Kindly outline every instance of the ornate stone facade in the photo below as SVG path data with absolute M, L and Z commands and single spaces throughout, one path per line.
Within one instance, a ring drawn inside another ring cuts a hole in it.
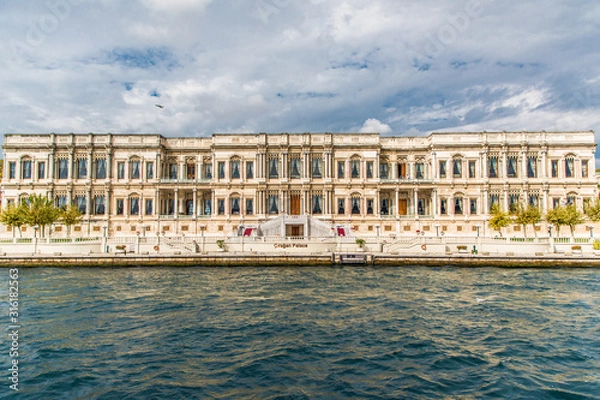
M 79 231 L 82 236 L 100 234 L 104 225 L 112 236 L 135 234 L 139 232 L 198 235 L 203 230 L 211 234 L 232 235 L 241 227 L 254 227 L 283 215 L 301 217 L 306 214 L 331 225 L 351 226 L 358 235 L 384 235 L 423 232 L 427 234 L 491 234 L 487 225 L 491 203 L 500 203 L 505 210 L 515 203 L 537 204 L 544 212 L 558 204 L 573 203 L 582 208 L 585 202 L 597 197 L 594 132 L 543 132 L 499 132 L 433 133 L 425 137 L 388 137 L 377 134 L 340 133 L 268 134 L 216 134 L 205 138 L 183 137 L 171 138 L 153 134 L 6 134 L 4 148 L 3 206 L 34 193 L 47 195 L 59 205 L 76 204 L 85 215 Z M 287 236 L 305 236 L 291 225 Z

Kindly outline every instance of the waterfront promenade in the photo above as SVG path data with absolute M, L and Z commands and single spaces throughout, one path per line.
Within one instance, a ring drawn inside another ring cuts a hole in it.
M 457 236 L 453 237 L 409 235 L 397 237 L 367 237 L 358 241 L 354 238 L 322 238 L 298 239 L 273 237 L 261 238 L 185 236 L 148 236 L 109 237 L 65 239 L 3 239 L 0 243 L 0 267 L 25 266 L 99 266 L 114 267 L 137 266 L 254 266 L 281 265 L 296 266 L 323 265 L 386 265 L 407 266 L 414 265 L 443 266 L 452 265 L 470 267 L 484 266 L 505 267 L 600 267 L 600 251 L 593 249 L 594 239 L 580 237 L 554 238 L 548 237 L 520 238 Z

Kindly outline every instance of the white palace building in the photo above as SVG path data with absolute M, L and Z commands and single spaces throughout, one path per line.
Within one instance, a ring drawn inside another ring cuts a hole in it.
M 74 227 L 74 235 L 93 236 L 105 233 L 111 236 L 139 234 L 191 235 L 258 236 L 269 234 L 290 237 L 310 237 L 344 235 L 413 235 L 418 231 L 427 235 L 493 235 L 488 226 L 490 205 L 498 202 L 505 210 L 515 203 L 538 205 L 544 212 L 560 204 L 575 204 L 581 210 L 586 202 L 598 198 L 598 180 L 595 173 L 593 132 L 498 132 L 432 133 L 427 137 L 382 136 L 376 133 L 214 134 L 210 137 L 165 137 L 159 134 L 5 134 L 2 190 L 2 207 L 32 194 L 42 194 L 54 200 L 57 206 L 75 204 L 84 215 L 80 225 Z M 67 235 L 57 224 L 52 236 Z M 519 227 L 509 227 L 509 234 L 520 236 Z M 1 225 L 0 233 L 8 236 L 7 227 Z M 537 229 L 546 232 L 546 227 L 541 224 Z M 585 233 L 585 225 L 577 228 Z

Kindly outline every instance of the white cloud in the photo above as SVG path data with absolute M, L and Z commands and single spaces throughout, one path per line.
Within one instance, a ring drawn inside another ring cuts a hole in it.
M 140 0 L 142 4 L 152 9 L 157 11 L 178 12 L 194 10 L 203 11 L 207 5 L 213 1 L 211 0 Z
M 367 119 L 359 131 L 361 133 L 377 133 L 386 134 L 392 132 L 392 130 L 390 126 L 379 121 L 379 120 L 372 118 Z

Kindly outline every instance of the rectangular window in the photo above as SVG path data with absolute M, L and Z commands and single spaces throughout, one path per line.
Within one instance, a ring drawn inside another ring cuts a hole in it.
M 146 165 L 146 179 L 149 180 L 154 178 L 154 162 L 147 162 Z
M 491 178 L 497 178 L 498 176 L 498 169 L 497 171 L 498 163 L 498 158 L 494 156 L 488 159 L 488 177 Z
M 292 179 L 296 179 L 301 177 L 300 169 L 301 171 L 300 163 L 300 159 L 296 157 L 294 157 L 290 159 L 290 178 Z
M 424 179 L 424 164 L 420 162 L 419 162 L 415 164 L 415 179 Z
M 499 194 L 490 194 L 489 197 L 489 207 L 490 211 L 495 204 L 499 204 Z
M 246 161 L 246 179 L 253 179 L 254 175 L 253 170 L 254 170 L 252 161 L 248 161 L 247 163 Z
M 565 162 L 565 176 L 566 178 L 570 178 L 574 176 L 574 160 L 572 159 L 566 159 Z
M 225 213 L 225 200 L 223 199 L 218 199 L 217 201 L 218 215 L 224 215 Z
M 455 215 L 459 215 L 463 214 L 463 199 L 459 197 L 455 197 L 457 198 L 454 198 L 454 213 Z
M 373 161 L 368 161 L 366 164 L 366 175 L 367 179 L 372 179 L 373 177 L 373 171 L 374 165 Z M 382 177 L 381 179 L 383 179 Z
M 381 199 L 380 204 L 380 211 L 381 215 L 389 215 L 389 199 Z
M 477 213 L 477 199 L 471 198 L 470 201 L 469 213 L 472 215 L 476 215 Z
M 312 214 L 322 214 L 322 206 L 323 202 L 322 195 L 313 195 L 312 198 Z
M 189 180 L 195 180 L 196 178 L 196 164 L 194 163 L 186 163 L 186 179 Z
M 130 165 L 131 170 L 130 171 L 130 179 L 139 179 L 140 177 L 140 161 L 134 160 L 136 161 L 132 161 Z
M 556 160 L 552 160 L 551 163 L 551 177 L 555 178 L 558 177 L 558 161 Z
M 9 162 L 9 179 L 16 179 L 16 163 L 14 162 Z
M 76 162 L 77 172 L 77 179 L 87 178 L 87 159 L 83 158 L 79 158 Z
M 440 200 L 440 214 L 443 215 L 447 215 L 447 199 L 443 198 L 441 199 Z
M 512 178 L 517 177 L 517 158 L 515 157 L 508 157 L 507 160 L 507 177 Z
M 582 160 L 581 163 L 581 174 L 582 178 L 587 178 L 588 176 L 588 161 L 586 160 Z
M 351 163 L 351 175 L 352 179 L 356 179 L 360 177 L 360 161 L 358 160 L 352 160 Z
M 374 213 L 374 206 L 373 208 L 374 203 L 373 199 L 367 199 L 367 214 L 369 215 L 373 215 Z
M 146 199 L 145 202 L 145 215 L 152 215 L 153 213 L 153 200 L 151 199 Z
M 211 215 L 212 213 L 212 204 L 210 199 L 205 199 L 204 202 L 204 215 Z
M 131 197 L 133 198 L 130 198 L 130 215 L 139 215 L 139 198 L 135 197 Z
M 385 163 L 381 164 L 380 165 L 380 179 L 389 179 L 389 164 Z
M 117 179 L 124 179 L 125 177 L 125 163 L 123 162 L 118 162 L 117 165 Z
M 94 214 L 97 215 L 101 215 L 105 214 L 105 197 L 101 195 L 102 196 L 95 196 L 94 199 Z
M 537 162 L 536 157 L 530 156 L 527 159 L 527 177 L 530 178 L 535 178 L 537 177 L 536 160 Z
M 446 178 L 446 161 L 439 161 L 439 174 L 440 178 Z
M 537 207 L 539 202 L 539 195 L 534 194 L 530 194 L 529 196 L 528 203 L 529 205 Z
M 59 159 L 58 164 L 58 175 L 59 179 L 68 179 L 68 159 Z
M 407 170 L 406 163 L 404 162 L 398 164 L 398 178 L 401 179 L 407 179 Z M 445 173 L 444 171 L 444 175 L 445 177 Z
M 253 200 L 251 199 L 246 199 L 246 214 L 248 215 L 252 215 L 253 213 Z
M 21 178 L 24 179 L 31 179 L 31 162 L 30 160 L 26 160 L 22 162 L 22 174 Z
M 240 161 L 238 160 L 233 160 L 230 162 L 231 174 L 231 179 L 239 179 L 241 178 L 240 165 Z
M 338 199 L 338 209 L 337 213 L 338 215 L 342 215 L 345 214 L 345 199 Z
M 469 178 L 476 178 L 476 161 L 469 161 L 468 164 L 468 170 Z
M 212 178 L 212 164 L 208 163 L 204 163 L 204 179 L 209 180 L 213 179 Z
M 98 158 L 100 159 L 96 159 L 95 171 L 96 173 L 95 179 L 106 179 L 107 174 L 106 163 L 106 159 L 102 158 Z
M 218 162 L 217 167 L 218 165 L 218 179 L 225 179 L 225 162 Z
M 76 199 L 76 204 L 78 209 L 80 213 L 85 214 L 86 212 L 86 197 L 84 196 L 77 196 Z
M 39 162 L 38 165 L 37 178 L 40 179 L 45 179 L 45 162 Z
M 345 176 L 345 162 L 343 161 L 338 161 L 337 166 L 337 178 L 339 179 L 343 179 Z
M 116 199 L 116 215 L 123 215 L 124 213 L 124 200 L 122 199 Z
M 278 207 L 279 199 L 278 195 L 270 195 L 269 198 L 269 214 L 279 214 Z
M 318 179 L 322 178 L 322 161 L 320 158 L 316 157 L 312 159 L 312 177 Z
M 420 197 L 417 201 L 417 214 L 420 215 L 425 215 L 425 207 L 426 209 L 425 203 L 425 199 L 421 198 Z
M 361 213 L 360 208 L 360 197 L 355 197 L 351 198 L 351 213 L 354 215 L 358 215 Z
M 456 159 L 454 160 L 453 161 L 453 177 L 456 178 L 462 178 L 462 160 L 460 159 Z
M 238 197 L 233 197 L 230 199 L 231 205 L 231 214 L 234 215 L 239 215 L 241 211 L 240 200 L 240 198 Z
M 177 180 L 178 178 L 178 168 L 177 164 L 173 163 L 169 164 L 168 165 L 168 173 L 169 179 L 173 180 Z
M 57 209 L 58 208 L 62 208 L 60 209 L 66 208 L 67 204 L 67 197 L 64 195 L 58 195 L 60 196 L 56 196 L 56 201 L 55 201 Z
M 554 208 L 556 208 L 560 206 L 560 198 L 552 198 L 553 209 Z
M 276 158 L 271 158 L 269 161 L 269 178 L 274 179 L 278 178 L 279 174 L 278 173 L 278 159 Z
M 175 215 L 175 200 L 170 198 L 168 200 L 167 198 L 166 208 L 167 206 L 166 214 L 169 215 Z

